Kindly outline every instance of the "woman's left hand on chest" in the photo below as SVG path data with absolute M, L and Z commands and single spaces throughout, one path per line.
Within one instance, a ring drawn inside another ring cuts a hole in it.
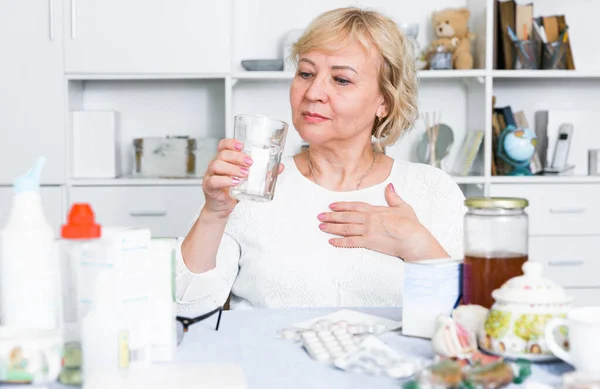
M 322 222 L 318 228 L 327 233 L 340 236 L 329 240 L 330 245 L 342 248 L 361 247 L 401 258 L 407 261 L 412 261 L 425 259 L 444 258 L 449 256 L 436 239 L 419 221 L 412 207 L 401 198 L 395 191 L 393 185 L 389 184 L 385 191 L 385 198 L 390 206 L 375 206 L 362 202 L 339 202 L 329 205 L 333 212 L 326 212 L 318 215 L 318 219 Z

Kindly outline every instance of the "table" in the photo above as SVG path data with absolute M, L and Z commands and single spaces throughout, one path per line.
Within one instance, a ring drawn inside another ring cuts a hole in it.
M 236 310 L 223 312 L 219 331 L 215 331 L 216 315 L 203 322 L 191 326 L 178 348 L 175 362 L 214 363 L 238 364 L 244 369 L 248 389 L 311 388 L 311 389 L 330 388 L 389 388 L 400 389 L 400 382 L 384 377 L 377 377 L 348 373 L 314 361 L 306 353 L 298 344 L 276 338 L 278 331 L 300 321 L 335 312 L 338 308 L 314 308 L 310 309 L 270 309 Z M 404 354 L 409 353 L 417 357 L 432 358 L 429 340 L 404 337 L 394 332 L 382 335 L 382 339 L 391 346 Z M 559 385 L 563 373 L 572 371 L 572 367 L 560 362 L 533 365 L 533 375 L 529 378 L 528 383 L 537 382 L 555 386 Z M 351 308 L 359 311 L 401 321 L 401 308 Z M 53 385 L 52 389 L 69 388 L 61 385 Z
M 297 322 L 338 311 L 337 307 L 329 309 L 302 309 L 244 310 L 225 311 L 222 317 L 221 326 L 218 332 L 213 331 L 216 318 L 212 318 L 200 328 L 191 328 L 184 338 L 178 350 L 177 360 L 213 363 L 237 363 L 243 367 L 249 389 L 288 388 L 399 388 L 399 382 L 385 377 L 373 377 L 345 372 L 312 360 L 301 347 L 294 343 L 276 338 L 277 331 Z M 396 350 L 419 357 L 432 358 L 429 340 L 404 337 L 396 333 L 389 333 L 382 336 L 383 340 Z M 554 385 L 560 383 L 560 375 L 573 369 L 561 362 L 533 365 L 533 376 L 528 380 Z M 401 308 L 379 308 L 361 309 L 351 308 L 359 311 L 389 318 L 395 320 L 401 320 Z

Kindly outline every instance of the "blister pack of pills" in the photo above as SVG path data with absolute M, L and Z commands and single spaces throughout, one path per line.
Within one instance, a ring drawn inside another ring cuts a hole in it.
M 427 361 L 422 359 L 403 357 L 393 349 L 378 338 L 374 336 L 368 336 L 362 339 L 356 351 L 345 355 L 335 360 L 334 365 L 340 369 L 352 372 L 371 375 L 382 376 L 386 376 L 395 379 L 405 379 L 413 376 L 422 369 L 427 366 Z
M 344 320 L 334 322 L 324 319 L 311 324 L 310 329 L 300 328 L 288 328 L 281 331 L 279 335 L 280 338 L 300 343 L 311 358 L 319 362 L 332 364 L 340 369 L 352 372 L 374 375 L 382 375 L 397 379 L 410 377 L 425 366 L 425 361 L 403 358 L 395 351 L 376 336 L 388 331 L 387 326 L 377 323 L 367 324 L 359 322 L 351 323 Z

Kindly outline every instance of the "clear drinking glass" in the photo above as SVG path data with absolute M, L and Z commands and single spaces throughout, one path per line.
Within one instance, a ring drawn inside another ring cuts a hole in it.
M 244 144 L 243 152 L 250 156 L 253 161 L 248 174 L 237 186 L 231 188 L 230 195 L 239 200 L 250 200 L 260 202 L 267 202 L 273 199 L 282 154 L 285 143 L 288 127 L 287 123 L 264 116 L 243 114 L 235 116 L 234 131 L 234 138 L 240 141 Z

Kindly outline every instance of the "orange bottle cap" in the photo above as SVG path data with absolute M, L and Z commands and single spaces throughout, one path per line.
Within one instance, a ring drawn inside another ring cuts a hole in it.
M 74 203 L 69 213 L 67 224 L 62 225 L 61 234 L 62 238 L 71 239 L 99 238 L 101 235 L 101 226 L 95 223 L 95 216 L 91 205 L 87 203 Z

